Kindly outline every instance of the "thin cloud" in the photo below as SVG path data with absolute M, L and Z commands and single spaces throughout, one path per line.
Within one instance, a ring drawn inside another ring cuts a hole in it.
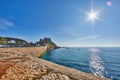
M 90 40 L 94 40 L 100 37 L 100 35 L 93 35 L 91 36 L 86 36 L 75 39 L 72 41 L 81 41 Z
M 71 36 L 77 36 L 78 34 L 75 28 L 76 27 L 71 26 L 67 26 L 61 29 L 62 33 L 64 33 Z
M 5 19 L 0 19 L 0 29 L 7 29 L 8 27 L 12 27 L 14 25 L 13 22 L 9 21 Z
M 93 43 L 90 42 L 100 38 L 100 35 L 91 35 L 89 36 L 85 36 L 77 38 L 74 38 L 68 41 L 63 42 L 59 42 L 58 44 L 59 46 L 68 47 L 87 47 L 94 46 Z M 95 43 L 96 45 L 96 42 Z

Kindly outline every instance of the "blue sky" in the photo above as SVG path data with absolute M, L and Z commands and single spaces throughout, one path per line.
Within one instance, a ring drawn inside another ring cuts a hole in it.
M 94 7 L 94 11 L 100 11 L 98 15 L 101 20 L 95 20 L 94 25 L 94 34 L 93 34 L 91 25 L 91 21 L 86 19 L 88 16 L 82 12 L 90 12 L 91 10 L 91 0 L 0 0 L 0 36 L 16 37 L 24 39 L 30 42 L 32 41 L 34 42 L 40 39 L 40 38 L 49 37 L 60 46 L 77 46 L 75 47 L 82 46 L 120 46 L 120 0 L 93 0 Z M 111 6 L 110 6 L 106 4 L 109 1 L 113 2 Z

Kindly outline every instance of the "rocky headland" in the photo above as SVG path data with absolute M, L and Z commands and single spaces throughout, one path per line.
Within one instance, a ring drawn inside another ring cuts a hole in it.
M 9 37 L 0 37 L 0 47 L 6 48 L 7 47 L 36 47 L 47 46 L 48 49 L 53 49 L 60 48 L 50 39 L 52 38 L 48 38 L 40 39 L 41 40 L 34 42 L 36 43 L 31 42 L 28 42 L 22 39 Z
M 48 50 L 51 49 L 55 49 L 60 48 L 49 38 L 43 38 L 45 39 L 41 39 L 37 42 L 36 43 L 39 47 L 39 45 L 43 46 L 47 46 Z

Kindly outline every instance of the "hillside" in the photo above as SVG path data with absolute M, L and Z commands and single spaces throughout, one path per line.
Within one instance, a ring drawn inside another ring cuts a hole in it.
M 23 45 L 28 44 L 28 42 L 24 40 L 16 38 L 8 37 L 0 37 L 0 44 L 3 44 L 1 45 L 6 44 L 19 44 Z
M 26 41 L 22 39 L 15 38 L 9 37 L 0 37 L 0 47 L 34 47 L 38 46 L 36 47 L 43 46 L 47 46 L 48 49 L 54 49 L 58 48 L 56 44 L 50 39 L 52 38 L 47 38 L 41 39 L 37 42 L 35 43 L 31 42 L 29 43 Z

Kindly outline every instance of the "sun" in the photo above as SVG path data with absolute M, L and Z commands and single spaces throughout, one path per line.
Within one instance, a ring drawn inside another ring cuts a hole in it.
M 91 11 L 91 13 L 88 13 L 88 20 L 91 20 L 92 21 L 92 25 L 96 19 L 99 19 L 98 14 L 98 12 Z
M 98 19 L 97 18 L 97 14 L 92 12 L 92 13 L 89 14 L 88 18 L 92 20 Z
M 91 0 L 91 8 L 90 12 L 84 12 L 87 16 L 87 20 L 90 20 L 92 25 L 93 27 L 94 25 L 95 20 L 101 20 L 99 17 L 99 15 L 100 11 L 95 11 L 93 5 L 93 0 Z
M 86 14 L 86 19 L 84 20 L 92 22 L 91 23 L 92 31 L 94 31 L 95 21 L 100 20 L 101 21 L 103 20 L 99 17 L 100 15 L 101 10 L 98 10 L 94 9 L 93 2 L 93 0 L 91 0 L 91 7 L 90 12 L 84 11 L 80 11 L 85 14 Z

